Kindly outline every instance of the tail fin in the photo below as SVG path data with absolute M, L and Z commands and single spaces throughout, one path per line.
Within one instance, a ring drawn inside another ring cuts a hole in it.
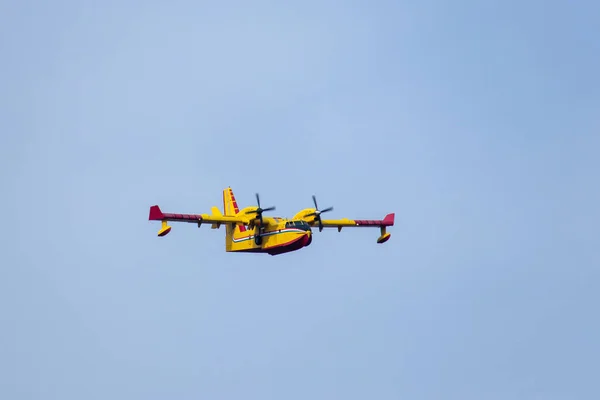
M 234 195 L 232 189 L 229 187 L 223 190 L 223 196 L 224 216 L 231 216 L 235 215 L 240 212 Z
M 235 215 L 239 213 L 239 208 L 232 190 L 230 187 L 223 190 L 223 207 L 225 216 L 231 216 Z M 226 251 L 231 251 L 233 242 L 233 235 L 235 227 L 230 224 L 226 224 L 226 237 L 225 239 Z

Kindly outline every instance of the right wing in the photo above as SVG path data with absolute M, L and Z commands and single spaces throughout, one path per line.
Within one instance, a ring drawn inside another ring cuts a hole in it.
M 227 223 L 248 225 L 254 218 L 249 218 L 241 215 L 229 216 L 223 216 L 216 206 L 212 208 L 212 214 L 186 214 L 164 213 L 161 210 L 158 205 L 150 206 L 149 219 L 151 221 L 163 221 L 162 227 L 157 236 L 164 236 L 170 232 L 171 228 L 168 226 L 167 221 L 179 222 L 196 223 L 200 226 L 200 225 L 205 223 L 210 224 L 216 229 L 222 224 Z

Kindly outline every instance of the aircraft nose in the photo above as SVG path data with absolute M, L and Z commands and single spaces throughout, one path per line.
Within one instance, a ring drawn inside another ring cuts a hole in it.
M 303 238 L 303 246 L 305 247 L 311 244 L 312 240 L 312 232 L 307 230 Z

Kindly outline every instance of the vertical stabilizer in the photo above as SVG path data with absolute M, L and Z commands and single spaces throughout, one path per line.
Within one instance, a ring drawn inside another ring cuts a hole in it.
M 240 212 L 234 195 L 232 189 L 229 187 L 223 190 L 223 199 L 224 211 L 226 216 L 233 216 Z
M 239 213 L 239 208 L 232 190 L 230 187 L 223 190 L 223 207 L 225 216 L 233 216 Z M 225 240 L 226 244 L 226 251 L 231 251 L 233 242 L 233 234 L 235 229 L 235 225 L 230 224 L 226 224 L 226 236 Z

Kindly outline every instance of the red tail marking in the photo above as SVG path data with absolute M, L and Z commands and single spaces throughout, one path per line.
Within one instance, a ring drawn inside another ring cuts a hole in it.
M 239 210 L 235 196 L 233 193 L 232 189 L 230 187 L 229 191 L 231 198 L 232 203 L 234 207 L 235 212 L 236 214 L 239 213 Z

